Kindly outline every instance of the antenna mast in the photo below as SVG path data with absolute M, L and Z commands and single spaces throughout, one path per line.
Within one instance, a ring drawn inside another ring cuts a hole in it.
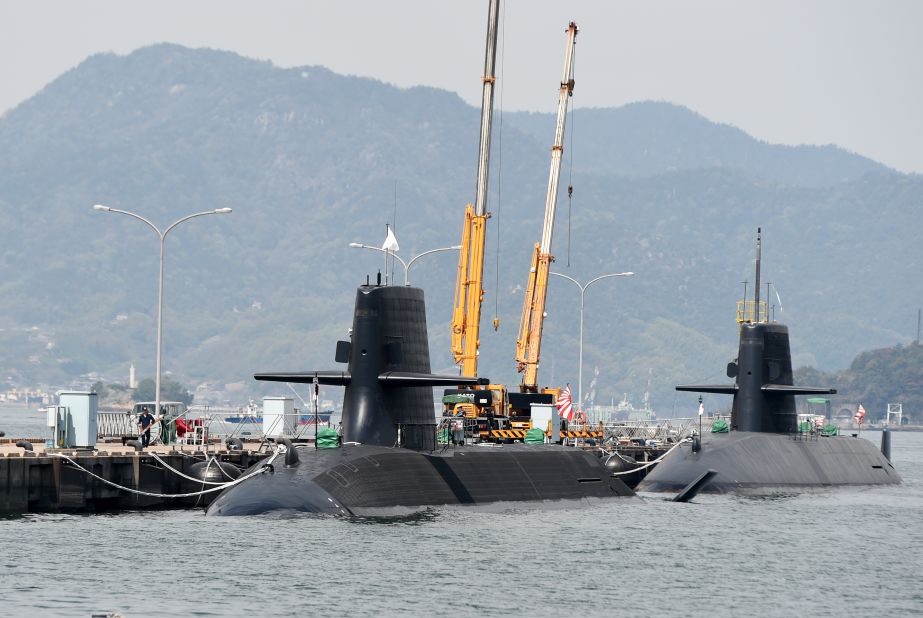
M 919 346 L 921 335 L 921 317 L 923 317 L 923 309 L 918 308 L 918 314 L 917 331 L 916 342 Z
M 755 293 L 754 312 L 755 322 L 759 323 L 762 321 L 760 317 L 760 280 L 761 258 L 761 229 L 759 226 L 757 231 L 756 250 L 755 275 L 755 283 L 754 287 Z

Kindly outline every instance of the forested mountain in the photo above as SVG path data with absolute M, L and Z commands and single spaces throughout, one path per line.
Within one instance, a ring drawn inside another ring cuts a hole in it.
M 923 348 L 918 341 L 910 344 L 863 352 L 856 357 L 848 368 L 837 372 L 827 373 L 808 368 L 802 368 L 796 372 L 796 383 L 837 387 L 838 393 L 831 397 L 833 415 L 847 410 L 851 415 L 855 410 L 855 405 L 861 402 L 867 413 L 867 420 L 872 421 L 887 417 L 888 404 L 902 404 L 904 420 L 919 423 L 923 420 Z
M 685 108 L 662 102 L 642 102 L 627 105 L 618 109 L 576 108 L 571 111 L 569 128 L 575 142 L 571 157 L 582 171 L 629 175 L 655 175 L 671 171 L 717 168 L 733 169 L 755 178 L 761 178 L 779 185 L 821 187 L 856 179 L 871 171 L 886 171 L 884 166 L 869 159 L 849 153 L 833 145 L 793 147 L 769 144 L 756 140 L 735 127 L 711 122 Z M 550 141 L 555 125 L 555 114 L 518 112 L 504 116 L 512 125 L 542 141 Z
M 480 112 L 452 93 L 425 87 L 401 89 L 374 80 L 338 75 L 316 65 L 285 70 L 226 52 L 163 44 L 125 55 L 94 55 L 0 119 L 0 376 L 13 382 L 63 384 L 85 372 L 123 381 L 133 360 L 142 378 L 153 374 L 156 326 L 158 239 L 151 229 L 127 216 L 92 211 L 95 202 L 135 212 L 164 227 L 188 213 L 232 207 L 231 215 L 202 217 L 180 225 L 166 237 L 164 369 L 187 384 L 210 381 L 239 396 L 279 391 L 251 380 L 253 371 L 333 368 L 333 346 L 349 329 L 355 287 L 383 266 L 379 253 L 348 248 L 348 242 L 382 243 L 386 222 L 393 221 L 404 257 L 459 242 L 464 205 L 473 199 Z M 923 177 L 898 173 L 834 147 L 791 147 L 765 144 L 683 108 L 661 103 L 640 103 L 616 109 L 576 109 L 572 163 L 564 163 L 575 192 L 570 203 L 562 192 L 554 240 L 555 269 L 584 281 L 603 273 L 632 270 L 636 277 L 598 282 L 586 293 L 586 383 L 598 370 L 596 401 L 643 393 L 651 376 L 651 394 L 659 411 L 695 407 L 691 399 L 675 397 L 672 384 L 702 380 L 720 371 L 737 350 L 733 308 L 751 274 L 755 228 L 762 225 L 764 280 L 775 284 L 783 304 L 774 315 L 791 326 L 795 363 L 833 370 L 846 366 L 860 350 L 910 342 L 923 292 L 917 214 L 923 199 Z M 482 375 L 516 384 L 513 359 L 517 326 L 532 244 L 540 238 L 553 127 L 552 115 L 505 113 L 492 171 L 481 363 Z M 544 383 L 576 382 L 579 294 L 570 282 L 552 277 L 540 380 Z M 443 252 L 418 261 L 410 280 L 426 290 L 433 370 L 450 371 L 449 332 L 456 256 Z M 488 323 L 496 308 L 502 323 L 496 334 Z

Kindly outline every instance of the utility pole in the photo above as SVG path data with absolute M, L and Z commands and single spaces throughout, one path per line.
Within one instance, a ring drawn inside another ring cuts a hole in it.
M 917 334 L 916 335 L 916 344 L 919 345 L 921 340 L 921 314 L 923 314 L 923 309 L 919 308 L 918 309 Z

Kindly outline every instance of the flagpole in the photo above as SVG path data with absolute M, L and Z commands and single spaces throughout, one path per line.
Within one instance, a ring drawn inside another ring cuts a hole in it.
M 385 284 L 387 287 L 389 279 L 388 272 L 389 268 L 388 259 L 390 255 L 390 249 L 386 246 L 385 248 L 384 265 Z M 391 233 L 389 224 L 386 223 L 386 244 L 387 246 L 387 241 L 390 237 Z
M 702 397 L 700 394 L 699 399 L 699 408 L 698 412 L 699 420 L 699 438 L 701 442 L 702 436 L 702 418 L 704 410 Z
M 314 403 L 314 410 L 315 432 L 315 450 L 319 449 L 318 448 L 318 408 L 319 386 L 318 376 L 316 372 L 313 379 Z

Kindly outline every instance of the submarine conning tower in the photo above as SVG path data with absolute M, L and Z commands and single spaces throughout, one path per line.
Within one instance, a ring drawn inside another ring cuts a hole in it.
M 728 377 L 736 378 L 734 385 L 677 385 L 676 390 L 708 393 L 729 394 L 734 396 L 731 411 L 731 430 L 746 432 L 781 433 L 793 433 L 797 431 L 797 414 L 794 395 L 836 394 L 836 389 L 828 388 L 794 386 L 788 330 L 787 326 L 777 323 L 760 322 L 741 324 L 739 346 L 737 361 L 729 363 L 727 369 Z
M 402 371 L 429 374 L 430 366 L 424 295 L 421 288 L 365 285 L 357 289 L 349 356 L 349 371 L 353 380 L 344 395 L 342 423 L 343 441 L 390 446 L 398 442 L 397 429 L 401 429 L 401 443 L 410 448 L 434 448 L 435 421 L 432 387 L 389 387 L 388 382 L 378 378 L 383 372 Z
M 342 416 L 342 441 L 383 446 L 399 446 L 417 450 L 431 450 L 435 448 L 435 415 L 432 387 L 485 384 L 489 382 L 486 378 L 481 378 L 431 374 L 423 289 L 407 286 L 388 286 L 365 284 L 357 289 L 350 341 L 337 341 L 335 361 L 347 364 L 347 371 L 306 371 L 294 373 L 260 373 L 253 375 L 256 380 L 325 384 L 345 386 Z
M 756 283 L 751 315 L 747 315 L 747 300 L 744 301 L 743 318 L 739 310 L 739 346 L 737 360 L 727 365 L 727 377 L 736 378 L 734 385 L 678 385 L 675 390 L 733 395 L 731 414 L 731 429 L 740 432 L 793 433 L 799 429 L 794 395 L 836 394 L 836 389 L 813 387 L 794 387 L 788 327 L 776 322 L 769 322 L 767 312 L 760 309 L 759 291 L 761 252 L 761 229 L 757 228 L 756 248 Z
M 784 325 L 776 323 L 741 324 L 737 368 L 737 391 L 733 401 L 731 413 L 731 428 L 740 431 L 790 433 L 797 430 L 797 416 L 794 395 L 770 390 L 763 390 L 765 386 L 776 385 L 793 386 L 793 379 L 788 328 Z

